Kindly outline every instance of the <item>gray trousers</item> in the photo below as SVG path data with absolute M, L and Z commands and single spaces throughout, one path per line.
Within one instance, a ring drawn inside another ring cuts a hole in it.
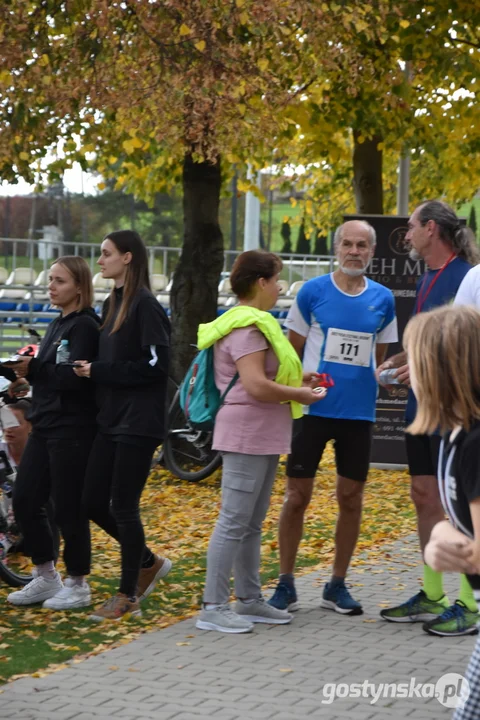
M 253 455 L 225 452 L 223 456 L 222 492 L 220 514 L 208 546 L 206 582 L 204 593 L 204 602 L 208 603 L 223 604 L 228 602 L 230 595 L 230 580 L 233 569 L 236 597 L 244 599 L 253 599 L 261 596 L 260 567 L 261 537 L 261 528 L 269 506 L 272 487 L 274 482 L 279 459 L 279 455 Z

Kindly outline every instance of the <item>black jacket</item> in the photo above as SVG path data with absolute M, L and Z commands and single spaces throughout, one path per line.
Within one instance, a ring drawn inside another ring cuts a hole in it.
M 92 384 L 87 378 L 80 378 L 75 375 L 73 368 L 56 364 L 56 351 L 61 340 L 65 339 L 69 341 L 70 360 L 94 360 L 98 352 L 100 320 L 91 307 L 56 319 L 50 324 L 41 345 L 38 356 L 30 361 L 27 379 L 32 385 L 32 407 L 28 417 L 35 430 L 53 432 L 62 435 L 71 433 L 73 427 L 95 425 L 96 404 Z
M 100 430 L 110 435 L 154 438 L 161 441 L 165 433 L 166 407 L 166 392 L 168 376 L 170 335 L 170 324 L 165 312 L 151 292 L 146 289 L 139 290 L 135 296 L 125 321 L 116 333 L 110 334 L 123 297 L 123 288 L 115 290 L 115 313 L 108 325 L 101 329 L 98 360 L 92 364 L 91 377 L 97 386 L 97 401 L 99 409 L 97 420 Z M 109 301 L 107 297 L 102 314 L 103 318 L 107 316 Z

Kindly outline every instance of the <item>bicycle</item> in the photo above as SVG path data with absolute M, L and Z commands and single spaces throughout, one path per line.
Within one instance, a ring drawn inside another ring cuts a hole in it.
M 170 401 L 168 413 L 167 432 L 162 449 L 157 459 L 157 464 L 164 464 L 169 471 L 180 479 L 192 482 L 198 482 L 208 477 L 221 465 L 222 461 L 220 453 L 212 449 L 213 432 L 209 432 L 196 430 L 191 427 L 185 417 L 180 405 L 180 394 L 178 386 L 173 379 L 169 377 L 169 395 Z
M 14 519 L 12 504 L 13 490 L 16 478 L 16 470 L 12 465 L 5 450 L 0 450 L 0 578 L 8 585 L 12 587 L 22 587 L 29 583 L 33 578 L 30 570 L 31 564 L 29 559 L 22 554 L 23 539 Z M 19 327 L 29 332 L 28 345 L 20 350 L 19 354 L 32 356 L 37 354 L 41 338 L 38 332 L 33 328 Z M 5 401 L 6 392 L 0 394 L 0 428 L 4 430 L 8 419 L 8 405 Z M 17 419 L 13 416 L 10 421 L 15 423 Z
M 22 539 L 13 514 L 12 501 L 13 490 L 16 478 L 16 470 L 10 462 L 5 450 L 0 450 L 0 574 L 0 578 L 11 587 L 21 587 L 29 583 L 33 578 L 30 569 L 31 565 L 30 560 L 22 554 Z M 3 430 L 5 414 L 4 408 L 9 408 L 0 396 L 0 419 Z

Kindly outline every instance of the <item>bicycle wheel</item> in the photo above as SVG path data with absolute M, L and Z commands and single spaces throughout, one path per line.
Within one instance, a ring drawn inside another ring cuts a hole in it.
M 15 528 L 7 526 L 7 518 L 2 514 L 3 506 L 2 488 L 0 486 L 0 524 L 4 532 L 0 532 L 0 578 L 8 585 L 12 587 L 22 587 L 32 580 L 31 568 L 32 568 L 30 560 L 22 554 L 22 537 L 16 533 Z
M 29 583 L 33 578 L 30 569 L 31 567 L 30 560 L 26 558 L 20 553 L 8 553 L 7 556 L 0 560 L 0 579 L 2 580 L 11 587 L 22 587 Z
M 172 409 L 174 401 L 176 400 L 177 390 L 178 392 L 178 386 L 174 379 L 169 375 L 167 386 L 167 406 L 169 409 L 168 415 L 170 419 L 170 413 Z M 158 466 L 165 467 L 166 465 L 164 455 L 163 443 L 155 452 L 152 458 L 151 469 L 153 470 Z
M 24 540 L 17 527 L 10 517 L 9 509 L 11 505 L 11 501 L 0 487 L 0 579 L 12 587 L 22 587 L 29 583 L 33 578 L 32 572 L 33 566 L 30 558 L 24 555 Z M 60 534 L 53 518 L 53 504 L 49 502 L 46 508 L 51 527 L 54 545 L 55 563 L 58 558 L 60 545 Z
M 32 566 L 30 560 L 22 553 L 22 538 L 20 532 L 16 526 L 12 506 L 12 487 L 14 475 L 7 477 L 4 466 L 0 470 L 0 579 L 12 587 L 22 587 L 32 580 Z
M 221 464 L 221 455 L 211 447 L 213 433 L 195 430 L 190 427 L 180 406 L 179 399 L 179 393 L 177 393 L 170 409 L 168 420 L 168 431 L 163 444 L 163 456 L 167 469 L 180 479 L 192 482 L 197 482 L 210 476 Z

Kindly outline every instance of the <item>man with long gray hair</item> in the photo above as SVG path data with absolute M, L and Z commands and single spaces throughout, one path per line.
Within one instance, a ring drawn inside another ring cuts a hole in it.
M 410 217 L 406 238 L 411 244 L 410 256 L 414 259 L 423 259 L 429 268 L 418 281 L 414 314 L 426 311 L 453 301 L 459 287 L 472 265 L 479 261 L 479 254 L 471 230 L 461 224 L 453 209 L 443 202 L 435 200 L 420 204 Z M 424 564 L 424 577 L 422 589 L 410 599 L 400 605 L 380 611 L 385 620 L 398 623 L 423 622 L 423 629 L 430 634 L 441 636 L 455 636 L 478 633 L 476 625 L 480 618 L 471 588 L 465 576 L 461 578 L 460 590 L 456 602 L 451 606 L 444 592 L 442 575 Z M 445 519 L 436 478 L 441 437 L 438 433 L 431 436 L 410 435 L 407 430 L 405 434 L 408 465 L 411 478 L 411 496 L 416 508 L 419 538 L 422 556 L 434 525 Z M 406 353 L 401 353 L 386 361 L 377 370 L 377 378 L 382 369 L 397 368 L 397 381 L 410 385 Z M 410 388 L 407 405 L 406 416 L 407 425 L 414 421 L 417 407 L 415 396 Z
M 335 538 L 335 556 L 331 581 L 324 588 L 321 606 L 346 615 L 362 614 L 362 606 L 351 595 L 345 584 L 345 578 L 358 537 L 361 519 L 363 489 L 368 473 L 377 388 L 375 377 L 375 365 L 383 361 L 388 343 L 397 342 L 397 327 L 393 293 L 388 289 L 364 276 L 375 250 L 376 239 L 374 228 L 364 221 L 349 221 L 340 226 L 335 234 L 335 249 L 339 267 L 335 272 L 312 279 L 304 284 L 289 312 L 286 322 L 289 340 L 303 359 L 304 371 L 330 374 L 335 384 L 324 399 L 304 409 L 304 417 L 295 421 L 292 443 L 292 451 L 287 464 L 287 489 L 279 526 L 280 568 L 279 584 L 269 603 L 280 609 L 296 610 L 297 600 L 293 575 L 297 551 L 302 535 L 304 513 L 310 501 L 316 472 L 327 442 L 334 439 L 337 474 L 337 498 L 339 509 Z

